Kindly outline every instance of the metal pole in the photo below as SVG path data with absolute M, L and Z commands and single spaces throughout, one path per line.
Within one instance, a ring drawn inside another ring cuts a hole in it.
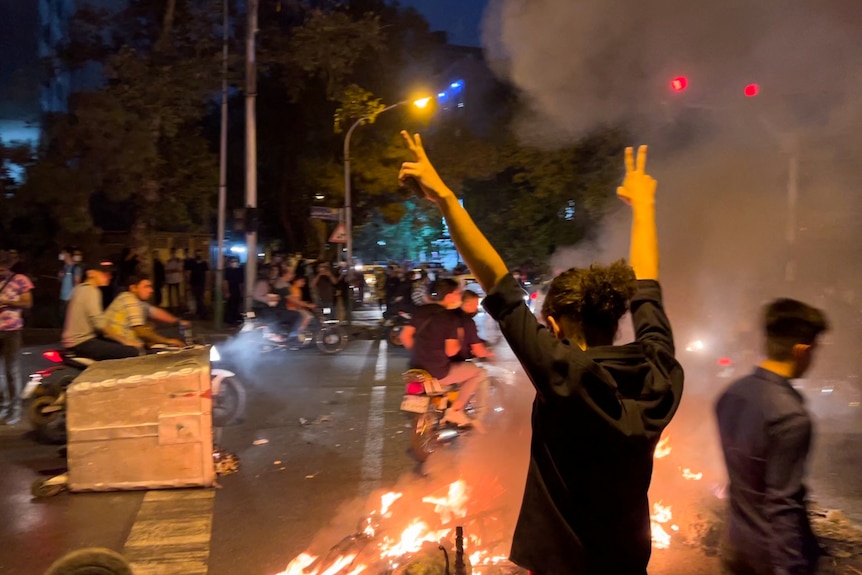
M 224 317 L 223 310 L 224 295 L 223 291 L 224 277 L 224 257 L 226 206 L 226 171 L 228 116 L 228 87 L 227 83 L 228 65 L 229 16 L 228 9 L 228 0 L 223 0 L 223 35 L 222 68 L 221 121 L 220 148 L 220 176 L 218 202 L 218 248 L 214 291 L 215 295 L 214 324 L 215 329 L 221 329 Z
M 786 236 L 788 253 L 785 272 L 785 281 L 790 282 L 795 281 L 796 273 L 796 260 L 795 256 L 796 242 L 796 232 L 798 227 L 797 218 L 798 186 L 798 149 L 794 143 L 794 147 L 790 153 L 788 176 L 787 201 L 788 205 L 787 232 Z
M 359 119 L 354 123 L 348 131 L 345 137 L 343 153 L 344 159 L 344 174 L 345 202 L 344 206 L 345 212 L 346 250 L 346 260 L 348 272 L 352 268 L 353 264 L 352 252 L 353 248 L 352 233 L 352 209 L 351 190 L 350 167 L 350 143 L 351 137 L 356 128 L 363 123 L 374 119 L 381 114 L 408 102 L 402 101 L 388 106 L 384 108 L 374 116 L 366 116 Z
M 344 186 L 345 190 L 344 207 L 345 228 L 346 236 L 346 263 L 349 270 L 352 265 L 352 207 L 351 188 L 350 145 L 351 137 L 355 129 L 364 122 L 368 118 L 364 117 L 356 121 L 348 131 L 345 137 L 343 154 L 344 158 Z M 341 259 L 339 254 L 339 261 Z
M 246 207 L 252 211 L 256 209 L 257 203 L 256 136 L 256 125 L 255 106 L 257 85 L 256 80 L 255 39 L 257 31 L 258 7 L 258 0 L 249 0 L 246 61 Z M 245 310 L 250 312 L 252 303 L 252 293 L 257 271 L 257 229 L 246 230 L 247 259 L 245 273 Z

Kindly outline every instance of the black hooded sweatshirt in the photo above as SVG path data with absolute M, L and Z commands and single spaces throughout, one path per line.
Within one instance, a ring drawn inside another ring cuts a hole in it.
M 531 454 L 526 484 L 510 556 L 514 563 L 543 575 L 645 575 L 651 549 L 648 491 L 652 474 L 654 450 L 662 432 L 677 410 L 683 391 L 683 369 L 675 359 L 671 328 L 662 305 L 660 285 L 654 281 L 640 281 L 630 306 L 637 341 L 623 346 L 598 346 L 585 351 L 565 340 L 559 340 L 537 320 L 524 303 L 522 287 L 509 275 L 486 298 L 483 305 L 499 323 L 502 332 L 536 389 L 532 418 Z

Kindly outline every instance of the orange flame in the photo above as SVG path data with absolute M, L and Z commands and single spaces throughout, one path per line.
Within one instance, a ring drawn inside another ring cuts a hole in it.
M 653 512 L 650 517 L 651 521 L 651 530 L 653 545 L 654 549 L 666 549 L 670 546 L 671 540 L 671 535 L 664 529 L 663 525 L 669 522 L 672 518 L 672 513 L 671 506 L 666 506 L 660 501 L 653 504 Z M 670 525 L 671 530 L 678 531 L 679 527 L 676 525 Z
M 387 516 L 389 509 L 393 503 L 397 500 L 402 497 L 402 493 L 393 492 L 389 492 L 381 496 L 381 501 L 380 516 Z
M 683 477 L 687 480 L 693 480 L 697 481 L 701 480 L 703 476 L 703 472 L 693 472 L 688 468 L 680 468 L 682 472 Z
M 448 492 L 446 497 L 441 497 L 429 496 L 423 497 L 422 501 L 426 503 L 431 503 L 435 505 L 435 512 L 439 514 L 443 523 L 449 523 L 453 517 L 462 518 L 466 516 L 466 505 L 468 501 L 469 491 L 465 480 L 458 480 L 449 485 Z
M 397 557 L 405 554 L 418 552 L 424 542 L 438 542 L 449 534 L 452 529 L 447 529 L 436 531 L 431 531 L 427 524 L 419 520 L 414 520 L 402 533 L 399 540 L 394 540 L 386 536 L 380 546 L 381 552 L 381 557 Z
M 657 460 L 668 456 L 671 452 L 671 448 L 669 444 L 670 437 L 669 435 L 662 438 L 657 445 L 655 451 L 654 456 Z

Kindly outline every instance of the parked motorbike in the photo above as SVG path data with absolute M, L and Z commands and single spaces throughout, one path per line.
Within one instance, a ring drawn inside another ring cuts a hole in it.
M 65 395 L 66 389 L 83 370 L 96 361 L 78 356 L 65 350 L 48 350 L 41 355 L 55 365 L 31 374 L 21 396 L 27 403 L 27 416 L 38 439 L 50 443 L 63 443 L 66 439 L 66 410 Z M 211 367 L 212 411 L 213 427 L 223 427 L 241 419 L 245 411 L 246 391 L 234 372 L 224 369 Z M 221 358 L 215 346 L 209 348 L 211 366 L 218 364 Z M 152 353 L 161 353 L 179 350 L 162 345 L 154 349 Z M 200 345 L 196 345 L 191 347 L 205 347 Z
M 328 318 L 328 307 L 321 310 L 315 310 L 314 316 L 303 332 L 287 334 L 281 327 L 273 324 L 251 312 L 244 313 L 244 320 L 239 333 L 246 335 L 253 335 L 257 340 L 261 352 L 270 352 L 278 350 L 309 348 L 313 343 L 321 353 L 334 354 L 340 352 L 346 347 L 349 338 L 346 330 L 340 321 Z

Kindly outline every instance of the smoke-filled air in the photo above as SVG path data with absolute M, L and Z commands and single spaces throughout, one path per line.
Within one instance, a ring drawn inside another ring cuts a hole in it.
M 826 309 L 834 325 L 819 370 L 856 373 L 860 330 L 860 232 L 862 174 L 858 166 L 859 131 L 853 129 L 862 119 L 862 6 L 853 0 L 771 2 L 652 0 L 645 2 L 617 0 L 491 0 L 483 26 L 485 53 L 499 77 L 516 87 L 526 108 L 516 127 L 523 141 L 544 147 L 571 144 L 590 131 L 610 124 L 627 127 L 632 145 L 650 145 L 648 169 L 657 179 L 662 282 L 679 346 L 694 338 L 728 347 L 733 339 L 759 354 L 757 335 L 759 307 L 777 296 L 798 297 Z M 629 216 L 623 211 L 606 219 L 595 243 L 557 252 L 551 262 L 555 270 L 627 256 Z

